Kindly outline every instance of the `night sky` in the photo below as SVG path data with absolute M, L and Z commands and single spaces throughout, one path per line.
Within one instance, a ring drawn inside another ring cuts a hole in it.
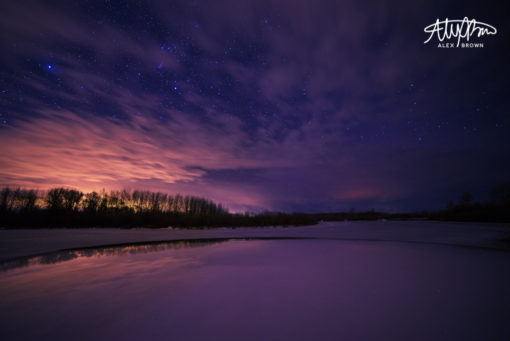
M 372 208 L 391 212 L 443 208 L 449 199 L 457 200 L 464 190 L 473 192 L 475 200 L 484 200 L 493 186 L 510 180 L 510 150 L 508 14 L 501 1 L 452 2 L 374 1 L 197 1 L 3 1 L 0 13 L 0 185 L 45 189 L 54 186 L 74 187 L 84 191 L 107 189 L 143 189 L 203 196 L 223 203 L 233 211 L 279 210 L 317 212 Z M 484 48 L 437 48 L 437 38 L 426 44 L 424 28 L 441 18 L 460 19 L 466 16 L 496 26 L 498 33 L 473 39 L 484 43 Z

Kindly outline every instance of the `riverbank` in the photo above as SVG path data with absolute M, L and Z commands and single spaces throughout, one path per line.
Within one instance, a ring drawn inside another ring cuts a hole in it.
M 348 221 L 344 222 L 324 222 L 311 226 L 289 227 L 240 228 L 190 229 L 147 229 L 143 228 L 125 229 L 110 228 L 62 229 L 25 229 L 21 230 L 9 229 L 0 230 L 0 261 L 68 249 L 107 245 L 174 240 L 246 238 L 306 238 L 381 241 L 390 241 L 410 243 L 441 244 L 454 246 L 503 250 L 510 250 L 510 224 L 480 223 L 461 223 L 426 221 Z

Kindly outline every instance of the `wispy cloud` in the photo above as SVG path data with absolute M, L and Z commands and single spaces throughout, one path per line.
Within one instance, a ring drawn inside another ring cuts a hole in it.
M 132 3 L 136 10 L 101 2 L 95 4 L 62 2 L 58 6 L 23 0 L 5 4 L 0 15 L 0 36 L 3 43 L 0 104 L 3 123 L 0 130 L 0 184 L 45 188 L 58 185 L 92 189 L 119 187 L 143 187 L 205 195 L 239 209 L 342 209 L 355 204 L 382 206 L 440 188 L 453 187 L 449 178 L 457 164 L 469 168 L 469 180 L 483 172 L 464 161 L 473 144 L 463 134 L 475 124 L 456 104 L 479 90 L 447 78 L 449 92 L 436 85 L 442 74 L 459 75 L 478 58 L 474 53 L 451 59 L 423 46 L 420 34 L 430 18 L 422 14 L 426 8 L 403 2 L 361 4 L 355 1 L 276 1 L 213 1 Z M 480 85 L 491 85 L 485 69 L 476 71 Z M 459 152 L 452 155 L 453 140 L 465 143 Z M 440 173 L 432 160 L 440 160 L 449 173 Z M 463 122 L 455 131 L 452 122 Z

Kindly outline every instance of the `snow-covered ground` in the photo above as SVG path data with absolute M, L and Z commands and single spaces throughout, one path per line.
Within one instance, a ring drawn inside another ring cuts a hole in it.
M 106 245 L 153 241 L 212 238 L 244 238 L 299 237 L 308 238 L 408 242 L 423 243 L 510 250 L 510 224 L 464 223 L 418 221 L 356 221 L 354 222 L 324 222 L 313 226 L 291 227 L 243 228 L 191 229 L 66 229 L 0 230 L 0 261 L 20 257 L 34 255 L 66 249 Z

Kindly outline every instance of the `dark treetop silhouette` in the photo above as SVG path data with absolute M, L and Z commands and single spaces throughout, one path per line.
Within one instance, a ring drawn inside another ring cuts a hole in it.
M 338 220 L 379 219 L 426 219 L 472 221 L 510 221 L 510 183 L 494 188 L 490 201 L 483 203 L 473 203 L 471 194 L 464 192 L 458 205 L 449 202 L 446 210 L 427 213 L 388 214 L 374 211 L 358 212 L 352 210 L 348 212 L 306 214 L 302 213 L 279 213 L 269 212 L 256 214 L 248 213 L 231 213 L 221 205 L 200 197 L 177 194 L 172 196 L 164 193 L 134 190 L 110 191 L 83 193 L 74 189 L 54 188 L 42 193 L 34 190 L 3 188 L 0 193 L 0 227 L 89 227 L 93 226 L 116 227 L 132 227 L 136 226 L 153 227 L 165 227 L 169 226 L 184 227 L 250 226 L 287 225 L 299 225 L 314 224 L 321 220 L 332 221 Z

